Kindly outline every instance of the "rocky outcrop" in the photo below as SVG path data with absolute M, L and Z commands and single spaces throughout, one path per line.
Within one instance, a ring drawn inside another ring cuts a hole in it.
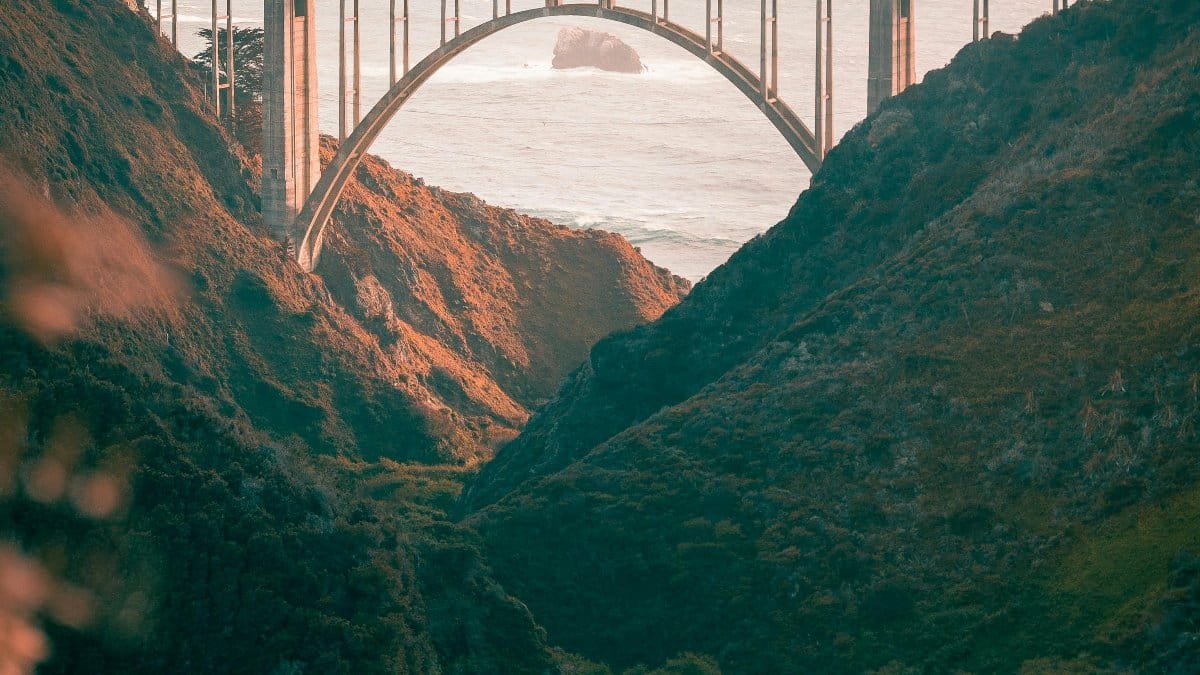
M 566 69 L 584 67 L 592 67 L 608 71 L 626 73 L 642 73 L 645 68 L 637 52 L 627 44 L 615 36 L 608 33 L 576 27 L 564 27 L 558 34 L 552 65 L 554 69 Z

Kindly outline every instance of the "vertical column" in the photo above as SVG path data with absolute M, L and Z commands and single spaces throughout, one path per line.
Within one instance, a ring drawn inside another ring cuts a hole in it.
M 768 86 L 768 64 L 767 60 L 768 40 L 768 0 L 761 0 L 760 21 L 760 92 L 763 103 L 765 104 L 769 97 Z
M 219 119 L 221 115 L 220 89 L 221 91 L 220 74 L 219 24 L 218 5 L 218 0 L 211 0 L 211 44 L 210 49 L 211 65 L 211 80 L 212 102 L 214 113 Z
M 723 10 L 724 0 L 717 0 L 717 53 L 723 53 L 724 21 L 724 12 Z
M 706 17 L 705 30 L 706 50 L 708 55 L 713 55 L 713 36 L 712 32 L 713 22 L 713 0 L 706 0 Z
M 346 12 L 346 0 L 339 0 L 339 33 L 338 50 L 339 54 L 338 67 L 338 104 L 339 126 L 339 142 L 344 141 L 348 137 L 347 102 L 347 89 L 346 25 L 347 21 Z
M 359 0 L 340 0 L 339 61 L 339 138 L 344 141 L 361 119 L 361 37 L 359 15 Z M 351 14 L 347 17 L 346 6 L 347 2 L 351 2 Z M 347 34 L 347 25 L 352 26 L 348 39 Z
M 824 139 L 825 153 L 833 147 L 835 134 L 834 111 L 834 60 L 833 41 L 834 29 L 832 15 L 832 8 L 833 0 L 828 0 L 826 28 L 826 62 L 825 75 L 826 79 L 825 94 L 825 102 L 826 108 L 825 112 Z
M 164 0 L 157 0 L 156 7 L 156 26 L 160 36 L 163 32 L 163 23 L 168 19 L 171 23 L 171 30 L 169 39 L 173 45 L 178 45 L 178 0 L 171 0 L 170 11 L 170 15 L 165 15 L 163 11 L 163 4 Z
M 361 29 L 359 0 L 353 0 L 353 119 L 353 123 L 356 128 L 361 121 Z
M 986 39 L 990 36 L 989 0 L 974 0 L 974 12 L 973 35 L 974 41 L 978 41 Z
M 760 48 L 760 63 L 761 93 L 764 104 L 773 102 L 778 92 L 778 0 L 762 0 L 761 5 Z
M 915 29 L 915 0 L 871 0 L 868 76 L 868 113 L 873 113 L 884 100 L 901 92 L 914 83 L 916 78 L 915 57 L 916 38 Z
M 226 0 L 226 29 L 227 53 L 228 97 L 228 114 L 231 119 L 236 119 L 236 66 L 234 58 L 235 54 L 234 31 L 232 11 L 232 0 Z
M 833 131 L 833 47 L 832 0 L 817 0 L 815 72 L 815 117 L 814 134 L 816 142 L 818 159 L 823 160 L 826 153 L 832 147 Z
M 770 68 L 771 74 L 770 95 L 773 99 L 778 98 L 779 87 L 778 78 L 779 70 L 778 66 L 779 60 L 778 38 L 779 26 L 778 4 L 780 0 L 771 0 L 771 63 Z
M 233 0 L 225 0 L 225 14 L 218 14 L 218 0 L 212 0 L 211 42 L 210 51 L 212 62 L 212 73 L 211 84 L 213 96 L 213 109 L 216 116 L 221 117 L 225 107 L 222 103 L 221 92 L 228 91 L 228 115 L 232 118 L 237 110 L 234 100 L 234 85 L 235 75 L 233 29 L 231 5 Z M 222 33 L 226 39 L 226 82 L 221 82 L 221 41 Z M 224 34 L 222 32 L 221 22 L 224 22 Z
M 396 6 L 396 0 L 389 0 L 389 87 L 397 82 L 397 46 L 396 25 L 397 21 Z
M 274 238 L 286 244 L 295 244 L 294 221 L 319 177 L 318 99 L 314 0 L 264 0 L 263 141 L 263 164 L 262 191 L 264 220 Z
M 407 74 L 410 66 L 409 16 L 409 0 L 402 0 L 401 15 L 397 15 L 397 0 L 390 0 L 389 21 L 389 62 L 390 84 L 394 85 L 402 75 Z M 403 23 L 403 28 L 401 34 L 400 46 L 398 47 L 396 23 Z M 398 58 L 401 60 L 402 70 L 399 69 L 397 62 Z
M 893 95 L 901 92 L 916 83 L 916 35 L 915 8 L 916 0 L 898 0 L 897 42 L 897 72 L 896 83 Z
M 706 5 L 706 42 L 709 55 L 714 55 L 723 53 L 724 14 L 723 9 L 724 0 L 707 0 Z

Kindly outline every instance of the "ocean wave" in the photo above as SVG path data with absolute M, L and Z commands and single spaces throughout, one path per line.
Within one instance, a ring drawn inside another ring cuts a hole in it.
M 576 229 L 598 229 L 622 235 L 635 246 L 652 244 L 694 249 L 723 251 L 737 249 L 743 242 L 728 237 L 700 233 L 672 227 L 661 224 L 635 220 L 627 218 L 554 210 L 530 210 L 531 214 Z M 685 219 L 693 221 L 701 220 L 703 216 L 690 216 Z
M 554 77 L 556 73 L 547 62 L 542 63 L 536 62 L 519 65 L 499 66 L 462 63 L 451 63 L 442 68 L 435 76 L 436 80 L 444 83 L 475 84 L 491 83 L 495 82 L 541 80 Z
M 210 26 L 212 21 L 211 15 L 200 15 L 184 13 L 179 13 L 178 18 L 179 24 L 202 24 L 206 26 Z M 240 27 L 246 27 L 247 25 L 258 26 L 262 26 L 262 19 L 254 17 L 242 17 L 234 16 L 233 22 Z M 164 16 L 169 15 L 169 8 L 168 4 L 164 2 Z M 150 10 L 151 15 L 155 17 L 155 9 L 153 6 Z M 222 20 L 218 24 L 223 27 L 225 22 Z

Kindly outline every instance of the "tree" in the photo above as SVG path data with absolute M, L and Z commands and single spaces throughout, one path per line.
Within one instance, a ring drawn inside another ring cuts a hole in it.
M 246 148 L 255 154 L 261 151 L 261 144 L 264 29 L 255 27 L 247 28 L 233 26 L 234 87 L 236 107 L 236 115 L 233 126 L 234 133 Z M 206 48 L 192 58 L 208 79 L 212 77 L 212 29 L 201 29 L 198 34 L 205 42 Z M 218 66 L 222 83 L 228 81 L 228 43 L 226 37 L 226 29 L 218 28 L 219 49 Z
M 255 27 L 247 28 L 233 26 L 234 45 L 235 87 L 238 103 L 261 101 L 263 82 L 263 59 L 264 29 Z M 207 28 L 199 31 L 197 35 L 205 41 L 206 49 L 195 55 L 192 59 L 211 77 L 212 59 L 212 30 Z M 218 58 L 222 83 L 228 81 L 228 58 L 226 30 L 218 27 L 218 32 L 220 48 Z

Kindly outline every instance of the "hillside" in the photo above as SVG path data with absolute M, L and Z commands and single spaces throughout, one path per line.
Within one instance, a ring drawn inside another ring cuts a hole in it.
M 334 255 L 323 259 L 318 272 L 340 306 L 346 307 L 408 374 L 418 373 L 432 393 L 457 411 L 479 404 L 482 412 L 518 428 L 525 418 L 504 419 L 508 410 L 528 408 L 553 394 L 564 376 L 585 359 L 589 347 L 609 333 L 653 320 L 687 293 L 690 284 L 647 262 L 620 236 L 596 230 L 579 231 L 489 206 L 474 197 L 426 187 L 377 158 L 368 157 L 346 196 L 328 240 Z M 326 161 L 332 158 L 332 139 L 326 139 Z M 488 396 L 502 394 L 507 400 L 492 402 Z
M 463 471 L 522 425 L 532 404 L 544 397 L 599 336 L 657 316 L 686 290 L 686 284 L 653 267 L 617 236 L 569 230 L 427 187 L 373 159 L 335 217 L 333 244 L 316 275 L 306 275 L 266 238 L 258 216 L 254 162 L 206 111 L 198 76 L 124 0 L 34 0 L 0 5 L 0 244 L 0 532 L 57 575 L 95 593 L 60 593 L 44 600 L 55 654 L 44 672 L 508 672 L 544 668 L 553 658 L 528 612 L 495 584 L 471 534 L 440 516 L 457 493 Z M 80 613 L 62 607 L 90 607 L 94 629 L 79 633 Z M 93 510 L 89 485 L 107 506 Z M 0 568 L 12 561 L 4 543 Z
M 727 672 L 1193 672 L 1200 664 L 1198 632 L 1200 518 L 1200 6 L 1194 1 L 1082 3 L 1061 16 L 1037 20 L 1021 34 L 973 45 L 848 134 L 783 222 L 745 247 L 658 321 L 602 340 L 563 388 L 467 490 L 460 507 L 481 534 L 500 582 L 527 605 L 555 644 L 618 667 L 657 662 L 684 651 L 712 655 Z
M 488 454 L 491 436 L 509 433 L 524 421 L 527 406 L 548 394 L 600 336 L 657 316 L 686 290 L 686 284 L 650 265 L 619 237 L 570 230 L 421 186 L 376 160 L 366 165 L 335 218 L 339 245 L 318 278 L 301 275 L 259 233 L 254 165 L 206 115 L 198 82 L 118 1 L 91 5 L 67 1 L 7 8 L 3 77 L 5 107 L 0 113 L 6 158 L 75 210 L 109 209 L 136 223 L 184 274 L 196 312 L 171 340 L 190 382 L 240 402 L 256 424 L 280 433 L 297 433 L 325 451 L 356 449 L 369 455 L 423 458 Z M 396 427 L 376 435 L 382 410 L 414 416 L 404 447 L 395 447 Z M 99 44 L 91 13 L 102 12 L 99 26 L 132 33 L 127 45 Z M 542 278 L 546 284 L 517 299 L 512 289 Z M 37 47 L 54 38 L 68 45 L 60 54 Z M 503 235 L 482 230 L 507 221 Z M 607 286 L 595 283 L 601 272 L 611 273 Z

